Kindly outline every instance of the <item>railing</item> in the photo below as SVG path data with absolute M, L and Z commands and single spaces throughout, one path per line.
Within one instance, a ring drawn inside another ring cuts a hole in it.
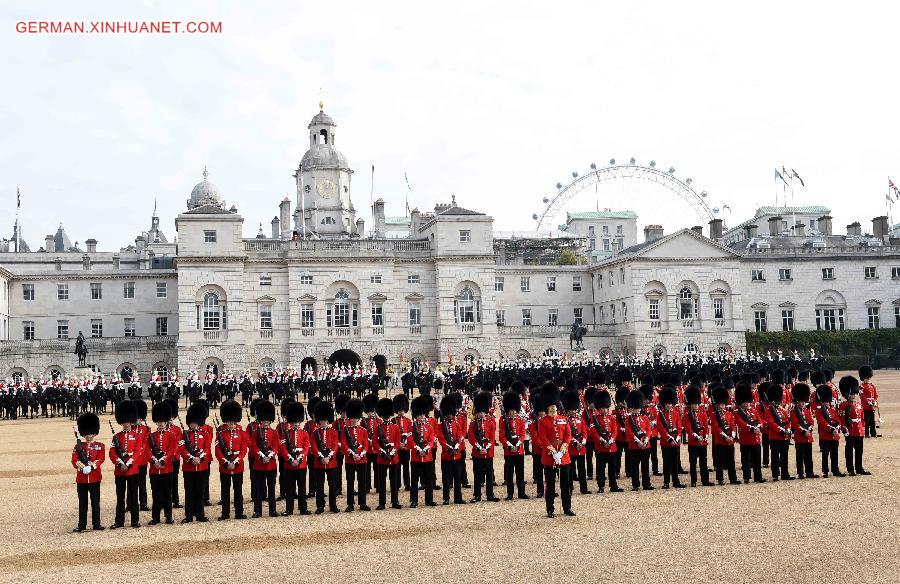
M 497 326 L 498 334 L 504 336 L 527 337 L 558 338 L 568 338 L 571 331 L 571 325 L 560 325 L 556 326 L 546 325 L 524 325 L 520 326 Z M 615 329 L 615 325 L 610 323 L 592 323 L 583 325 L 587 330 L 586 336 L 595 336 L 601 333 L 611 334 Z
M 255 252 L 278 252 L 296 250 L 302 252 L 306 252 L 332 254 L 336 252 L 343 254 L 349 253 L 372 252 L 382 253 L 387 252 L 397 253 L 414 252 L 431 252 L 431 242 L 427 239 L 420 240 L 390 239 L 337 239 L 303 240 L 291 241 L 267 239 L 246 239 L 244 243 L 244 250 Z
M 725 319 L 715 319 L 714 322 L 715 326 L 719 327 L 723 327 L 727 324 L 726 323 Z
M 462 333 L 473 333 L 477 330 L 475 324 L 461 324 L 460 327 Z
M 685 328 L 694 328 L 694 322 L 696 322 L 692 319 L 683 319 L 682 321 L 681 319 L 682 326 Z
M 849 256 L 864 255 L 872 256 L 881 255 L 892 255 L 900 253 L 900 246 L 892 245 L 871 246 L 857 245 L 844 247 L 816 247 L 806 246 L 782 248 L 753 248 L 743 249 L 740 253 L 746 256 L 773 255 L 781 256 L 808 255 L 845 255 Z
M 346 327 L 342 328 L 331 328 L 327 329 L 328 333 L 328 336 L 344 337 L 355 336 L 359 336 L 361 330 L 357 327 L 352 328 Z
M 219 341 L 224 340 L 225 336 L 225 331 L 219 330 L 210 330 L 206 331 L 203 331 L 204 341 Z
M 260 329 L 260 338 L 266 339 L 270 339 L 273 338 L 273 330 L 271 329 Z
M 149 348 L 151 349 L 173 347 L 177 344 L 177 336 L 170 336 L 145 336 L 86 338 L 85 343 L 90 355 L 93 351 Z M 0 341 L 0 353 L 13 353 L 36 350 L 49 352 L 54 351 L 65 351 L 70 352 L 74 350 L 75 339 L 37 339 L 33 340 L 22 340 Z
M 383 326 L 374 326 L 373 325 L 372 330 L 373 335 L 384 335 L 385 330 Z
M 660 329 L 662 324 L 660 320 L 651 320 L 650 323 L 650 328 L 653 329 Z
M 410 325 L 409 330 L 410 334 L 421 334 L 422 330 L 421 326 L 419 325 Z
M 311 337 L 315 336 L 315 329 L 313 328 L 305 328 L 301 329 L 301 335 L 305 337 Z

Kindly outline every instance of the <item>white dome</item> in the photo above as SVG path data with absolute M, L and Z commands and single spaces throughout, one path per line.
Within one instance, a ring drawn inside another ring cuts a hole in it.
M 218 187 L 207 179 L 208 175 L 208 171 L 204 167 L 203 180 L 195 185 L 187 202 L 188 209 L 192 209 L 206 205 L 212 205 L 221 207 L 223 203 Z

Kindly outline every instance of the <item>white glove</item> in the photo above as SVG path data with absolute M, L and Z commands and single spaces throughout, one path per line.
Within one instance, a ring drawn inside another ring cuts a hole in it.
M 559 451 L 553 454 L 553 456 L 554 460 L 557 465 L 560 465 L 563 457 L 563 452 Z
M 93 469 L 91 465 L 86 465 L 81 468 L 80 472 L 83 474 L 88 475 L 92 472 Z

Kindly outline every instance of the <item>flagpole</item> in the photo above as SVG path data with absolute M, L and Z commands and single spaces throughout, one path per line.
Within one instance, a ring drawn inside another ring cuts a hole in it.
M 17 254 L 20 249 L 20 239 L 19 212 L 21 204 L 21 198 L 20 187 L 17 186 L 17 203 L 15 225 L 15 250 Z
M 375 233 L 376 229 L 376 224 L 374 206 L 374 164 L 371 164 L 370 196 L 370 210 L 372 219 L 371 226 L 372 232 Z

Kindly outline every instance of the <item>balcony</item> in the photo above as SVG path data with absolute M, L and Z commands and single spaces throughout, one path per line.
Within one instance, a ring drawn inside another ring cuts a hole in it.
M 426 239 L 417 240 L 399 239 L 333 239 L 287 241 L 275 239 L 254 239 L 244 240 L 244 251 L 269 255 L 276 254 L 294 256 L 306 256 L 313 255 L 324 256 L 345 257 L 349 255 L 371 257 L 383 257 L 387 255 L 395 255 L 404 256 L 415 255 L 422 256 L 431 254 L 431 241 Z
M 476 325 L 474 324 L 461 324 L 460 329 L 462 333 L 475 333 L 476 331 Z
M 410 334 L 414 334 L 417 335 L 421 334 L 423 328 L 419 325 L 410 325 L 409 330 Z
M 315 329 L 313 328 L 302 328 L 301 331 L 301 336 L 306 337 L 314 337 L 315 335 Z
M 86 344 L 89 354 L 106 351 L 131 350 L 154 350 L 167 349 L 176 346 L 178 338 L 175 334 L 168 336 L 145 336 L 86 338 Z M 61 339 L 38 339 L 29 340 L 0 341 L 0 354 L 9 354 L 28 353 L 32 351 L 47 352 L 59 351 L 69 353 L 74 350 L 74 339 L 69 340 Z
M 650 328 L 653 329 L 661 329 L 662 322 L 659 320 L 651 320 L 650 323 Z
M 725 327 L 726 325 L 726 320 L 723 318 L 718 318 L 714 319 L 714 325 L 717 327 Z
M 223 330 L 204 330 L 203 333 L 204 341 L 220 342 L 225 340 L 227 332 Z
M 694 328 L 695 326 L 695 320 L 693 319 L 683 319 L 682 321 L 681 319 L 682 327 L 685 328 Z
M 344 327 L 340 328 L 331 328 L 327 329 L 327 335 L 330 337 L 343 337 L 358 336 L 360 335 L 360 331 L 359 327 Z
M 273 330 L 271 329 L 260 329 L 259 334 L 260 332 L 260 338 L 263 339 L 272 339 L 273 337 Z
M 385 331 L 385 329 L 383 325 L 381 326 L 373 326 L 372 329 L 372 334 L 375 335 L 384 335 Z

